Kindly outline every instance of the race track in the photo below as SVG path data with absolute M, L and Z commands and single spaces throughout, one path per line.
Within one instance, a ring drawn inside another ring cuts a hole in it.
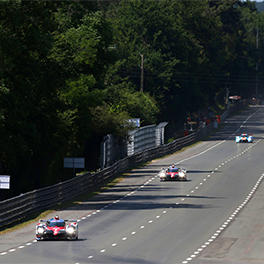
M 112 188 L 79 205 L 76 209 L 76 214 L 83 215 L 79 223 L 79 241 L 48 241 L 34 242 L 27 246 L 13 247 L 11 240 L 9 249 L 0 252 L 0 263 L 35 263 L 59 263 L 80 264 L 84 263 L 125 264 L 158 264 L 163 263 L 174 264 L 201 263 L 199 257 L 204 248 L 210 244 L 217 243 L 217 237 L 231 224 L 235 224 L 236 218 L 253 196 L 263 178 L 264 137 L 264 108 L 258 107 L 253 107 L 248 110 L 227 120 L 223 129 L 209 139 L 183 151 L 151 162 L 147 166 L 133 170 L 124 180 Z M 161 168 L 169 165 L 175 163 L 186 168 L 188 173 L 188 182 L 160 182 L 157 174 Z M 242 132 L 252 133 L 255 139 L 253 143 L 235 144 L 234 136 Z M 83 216 L 84 211 L 89 213 Z

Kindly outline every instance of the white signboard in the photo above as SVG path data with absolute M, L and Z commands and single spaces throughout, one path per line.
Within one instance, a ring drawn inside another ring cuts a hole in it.
M 0 175 L 0 189 L 10 189 L 10 176 L 6 175 Z
M 64 168 L 85 168 L 85 158 L 79 158 L 71 157 L 67 157 L 69 158 L 64 158 Z

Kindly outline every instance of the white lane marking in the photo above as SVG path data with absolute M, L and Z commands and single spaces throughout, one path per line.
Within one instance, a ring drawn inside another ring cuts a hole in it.
M 92 259 L 93 258 L 92 254 L 91 256 L 88 256 L 88 259 Z
M 107 250 L 105 249 L 101 249 L 100 252 L 103 253 Z
M 25 247 L 26 246 L 21 245 L 23 246 L 20 246 L 17 248 L 21 249 Z
M 158 216 L 157 214 L 156 218 L 160 218 L 159 214 Z
M 16 249 L 10 249 L 7 251 L 12 252 L 16 251 Z
M 25 244 L 28 246 L 33 244 L 30 242 Z
M 130 233 L 132 234 L 130 235 L 133 235 L 137 233 L 134 231 Z
M 143 225 L 139 227 L 141 228 L 139 229 L 142 229 L 146 226 Z
M 127 237 L 123 237 L 122 239 L 123 241 L 127 240 Z
M 250 199 L 247 199 L 247 201 L 245 201 L 237 207 L 237 208 L 222 225 L 215 233 L 216 234 L 212 235 L 210 239 L 206 242 L 196 251 L 192 254 L 195 254 L 200 251 L 202 251 L 202 248 L 206 248 L 210 243 L 214 241 L 214 240 L 222 231 L 223 230 L 230 224 L 235 217 L 236 215 L 240 210 L 242 208 L 248 203 Z M 258 182 L 260 183 L 263 178 L 263 174 L 259 177 Z M 188 262 L 190 258 L 186 258 L 188 259 L 184 260 Z M 250 198 L 252 195 L 253 194 L 250 194 Z M 184 262 L 183 260 L 182 264 Z M 254 192 L 256 191 L 255 189 Z
M 176 163 L 182 163 L 180 162 L 186 161 L 199 156 L 205 153 L 221 144 L 225 142 L 227 140 L 224 140 L 220 142 L 205 150 L 199 153 L 187 158 L 181 160 Z
M 148 223 L 153 223 L 153 221 L 151 220 L 149 220 Z
M 6 255 L 7 253 L 8 252 L 4 252 L 0 253 L 0 255 Z
M 113 243 L 112 246 L 113 247 L 117 246 L 117 244 L 115 243 Z

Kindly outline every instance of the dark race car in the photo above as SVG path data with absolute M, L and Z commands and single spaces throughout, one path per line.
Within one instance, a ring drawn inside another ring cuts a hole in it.
M 186 169 L 174 167 L 170 167 L 166 169 L 162 169 L 159 174 L 160 180 L 161 181 L 171 180 L 182 181 L 186 181 L 187 179 L 186 173 Z
M 55 239 L 68 239 L 72 240 L 74 239 L 78 239 L 78 225 L 77 220 L 68 220 L 58 219 L 58 217 L 57 217 L 46 220 L 40 220 L 36 227 L 36 240 Z

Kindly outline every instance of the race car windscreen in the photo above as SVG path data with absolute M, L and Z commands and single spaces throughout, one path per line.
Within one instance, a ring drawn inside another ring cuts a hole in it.
M 177 168 L 172 168 L 167 170 L 169 171 L 167 172 L 178 172 L 180 170 Z
M 58 222 L 54 222 L 56 221 L 52 222 L 47 222 L 47 226 L 52 227 L 64 227 L 65 226 L 65 222 L 60 222 L 62 221 Z

